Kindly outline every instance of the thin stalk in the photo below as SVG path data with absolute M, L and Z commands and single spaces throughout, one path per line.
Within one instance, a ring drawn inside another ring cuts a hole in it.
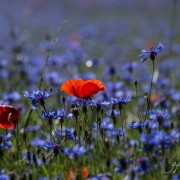
M 138 109 L 138 117 L 139 121 L 141 121 L 140 112 L 140 107 L 138 99 L 138 95 L 137 86 L 137 82 L 135 82 L 135 87 L 136 97 Z
M 55 133 L 57 139 L 60 140 L 53 125 L 54 124 L 50 124 L 50 131 L 53 130 Z M 42 105 L 43 108 L 47 116 L 48 116 L 47 110 L 46 109 L 44 105 Z M 62 132 L 62 127 L 61 129 L 61 134 Z M 49 121 L 49 118 L 48 119 Z M 51 129 L 51 128 L 52 128 L 53 129 Z
M 45 71 L 45 70 L 47 66 L 49 59 L 50 56 L 53 48 L 54 48 L 55 45 L 58 40 L 58 37 L 60 33 L 61 32 L 63 27 L 66 23 L 66 21 L 63 21 L 59 28 L 58 29 L 54 38 L 49 49 L 48 49 L 46 53 L 46 57 L 44 65 L 42 69 L 40 78 L 38 88 L 39 86 L 39 90 L 41 88 L 43 80 L 45 79 L 43 79 Z
M 149 115 L 150 106 L 151 102 L 151 96 L 153 84 L 154 70 L 154 60 L 152 60 L 152 76 L 150 86 L 150 90 L 148 99 L 147 104 L 147 108 L 145 118 L 146 121 L 147 115 Z
M 14 134 L 16 141 L 17 148 L 18 154 L 20 154 L 21 164 L 22 166 L 22 154 L 18 141 L 15 129 L 14 130 Z M 18 155 L 18 156 L 19 156 L 20 155 Z
M 49 133 L 54 142 L 56 142 L 54 138 L 51 133 L 51 131 L 45 123 L 39 114 L 37 110 L 35 110 L 38 116 L 41 120 L 43 123 L 43 124 L 50 133 Z

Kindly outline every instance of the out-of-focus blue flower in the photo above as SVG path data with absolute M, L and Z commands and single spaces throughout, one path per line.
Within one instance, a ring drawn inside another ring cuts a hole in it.
M 155 60 L 155 59 L 158 54 L 164 47 L 164 45 L 163 44 L 159 42 L 158 46 L 155 48 L 150 48 L 149 50 L 143 49 L 141 52 L 141 54 L 139 54 L 139 57 L 143 58 L 141 59 L 141 63 L 142 62 L 146 61 L 149 57 L 151 60 Z
M 172 180 L 180 180 L 180 174 L 175 174 L 172 176 Z
M 111 103 L 108 101 L 92 100 L 90 104 L 92 106 L 98 107 L 96 106 L 104 107 L 108 107 Z
M 19 101 L 21 98 L 21 96 L 18 92 L 14 91 L 10 93 L 4 92 L 2 96 L 3 100 L 12 102 L 13 101 Z
M 38 180 L 49 180 L 49 178 L 45 177 L 39 177 Z
M 179 140 L 180 134 L 180 130 L 178 131 L 174 129 L 170 132 L 170 136 L 172 140 Z
M 158 129 L 159 127 L 159 123 L 156 121 L 149 121 L 148 123 L 149 129 L 154 130 Z
M 129 62 L 127 63 L 122 66 L 122 70 L 126 70 L 127 71 L 130 73 L 132 73 L 135 68 L 139 66 L 138 65 L 137 62 L 130 62 L 132 63 Z
M 95 176 L 94 176 L 86 179 L 89 180 L 112 180 L 112 175 L 109 173 L 101 173 L 99 174 L 98 174 Z
M 66 128 L 68 129 L 63 129 L 62 131 L 58 129 L 56 129 L 56 135 L 61 136 L 62 138 L 66 138 L 65 137 L 71 140 L 75 140 L 74 131 L 76 130 L 73 128 Z
M 100 129 L 105 130 L 113 130 L 114 128 L 114 127 L 113 123 L 109 117 L 105 118 L 104 118 L 101 123 L 100 125 Z M 93 130 L 97 130 L 97 123 L 94 123 L 93 126 Z
M 0 150 L 2 150 L 9 149 L 12 145 L 11 141 L 8 139 L 12 136 L 11 133 L 6 134 L 8 135 L 0 134 Z
M 120 111 L 118 110 L 109 110 L 105 113 L 109 116 L 116 116 L 120 115 Z
M 131 128 L 134 129 L 143 129 L 147 127 L 149 121 L 147 120 L 145 121 L 139 121 L 126 124 Z
M 115 168 L 114 171 L 120 173 L 121 173 L 127 169 L 128 167 L 128 159 L 125 158 L 121 158 L 119 161 L 120 167 Z
M 116 135 L 125 136 L 126 134 L 126 133 L 125 129 L 120 128 L 115 130 L 113 129 L 111 129 L 107 130 L 107 136 L 118 136 Z
M 141 134 L 140 139 L 144 144 L 145 145 L 145 149 L 143 150 L 147 151 L 150 149 L 167 148 L 171 148 L 173 144 L 172 143 L 171 137 L 165 132 L 163 131 L 153 131 L 149 134 Z
M 149 161 L 147 157 L 141 157 L 137 159 L 137 161 L 138 165 L 133 169 L 138 173 L 145 174 L 149 172 L 151 169 L 152 171 L 152 167 L 149 163 Z
M 30 126 L 26 127 L 25 132 L 36 132 L 42 127 L 39 125 L 33 125 L 35 126 Z
M 64 152 L 60 144 L 58 143 L 49 143 L 45 145 L 44 148 L 44 149 L 48 151 L 53 150 L 54 153 L 56 154 L 60 152 Z
M 125 97 L 113 98 L 110 99 L 110 100 L 112 104 L 124 104 L 128 103 L 131 99 L 131 97 L 129 96 Z
M 44 105 L 45 101 L 44 103 L 44 99 L 49 98 L 51 95 L 53 91 L 51 88 L 49 91 L 37 90 L 32 91 L 34 92 L 30 92 L 26 90 L 24 92 L 24 96 L 30 99 L 31 99 L 31 104 L 33 109 L 36 109 L 38 105 L 39 102 L 41 105 Z
M 1 170 L 0 176 L 0 180 L 9 180 L 10 179 L 8 175 L 4 173 L 6 172 L 3 170 L 5 169 Z
M 34 155 L 35 157 L 35 154 L 28 151 L 29 152 L 24 152 L 23 155 L 23 157 L 27 160 L 26 163 L 31 164 L 33 164 L 34 163 L 33 158 Z M 36 161 L 37 165 L 41 165 L 43 163 L 41 158 L 37 158 L 37 163 Z
M 159 124 L 163 124 L 165 120 L 168 120 L 170 116 L 170 115 L 167 110 L 167 109 L 162 110 L 158 110 L 154 109 L 149 111 L 150 115 L 150 119 L 158 121 Z
M 64 153 L 68 155 L 69 158 L 73 159 L 74 158 L 78 158 L 83 156 L 84 154 L 84 152 L 85 154 L 88 149 L 85 148 L 85 147 L 77 145 L 73 146 L 70 150 L 69 148 L 64 148 Z
M 40 147 L 38 148 L 43 147 L 44 147 L 44 146 L 46 142 L 46 141 L 42 139 L 42 138 L 38 136 L 39 137 L 35 137 L 37 138 L 31 140 L 30 143 L 31 146 Z
M 158 107 L 159 106 L 164 109 L 168 108 L 170 104 L 165 97 L 162 97 L 154 103 L 154 107 Z

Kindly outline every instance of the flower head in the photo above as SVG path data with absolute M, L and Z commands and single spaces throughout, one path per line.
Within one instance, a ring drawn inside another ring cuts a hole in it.
M 141 134 L 142 130 L 142 129 L 146 128 L 148 124 L 148 120 L 144 121 L 145 122 L 140 121 L 136 122 L 128 123 L 128 126 L 133 129 L 138 129 Z
M 12 136 L 11 133 L 9 133 L 5 135 L 4 134 L 0 134 L 0 151 L 5 149 L 9 149 L 10 148 L 12 144 L 10 140 L 8 139 Z
M 152 170 L 152 168 L 150 164 L 149 165 L 149 161 L 147 157 L 141 157 L 137 159 L 137 163 L 139 164 L 135 167 L 135 170 L 136 172 L 144 174 L 151 170 Z
M 30 92 L 26 90 L 24 92 L 24 96 L 30 99 L 31 99 L 31 104 L 33 109 L 36 109 L 38 105 L 39 102 L 41 105 L 44 105 L 45 101 L 44 103 L 44 99 L 49 98 L 51 95 L 53 91 L 52 90 L 51 88 L 49 91 L 37 90 L 32 91 L 34 92 Z
M 70 79 L 62 84 L 61 89 L 63 91 L 68 93 L 69 95 L 84 99 L 88 99 L 93 95 L 99 92 L 100 91 L 104 91 L 105 89 L 101 81 L 95 79 L 89 80 L 74 79 Z
M 85 152 L 86 154 L 87 149 L 83 146 L 76 145 L 71 148 L 73 149 L 66 148 L 64 149 L 64 153 L 68 155 L 69 157 L 69 158 L 73 159 L 74 158 L 80 157 L 84 155 Z
M 20 112 L 14 107 L 7 105 L 0 105 L 0 127 L 3 128 L 8 129 L 15 128 L 17 124 L 20 117 Z
M 142 62 L 146 61 L 149 57 L 152 61 L 155 60 L 155 59 L 158 54 L 164 47 L 164 45 L 163 44 L 159 42 L 158 46 L 155 48 L 151 48 L 147 50 L 148 49 L 144 49 L 142 50 L 140 55 L 138 56 L 142 58 L 141 61 Z

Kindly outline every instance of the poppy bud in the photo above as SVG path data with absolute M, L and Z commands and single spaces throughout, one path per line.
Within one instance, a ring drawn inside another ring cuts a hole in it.
M 87 107 L 85 106 L 83 106 L 83 112 L 86 113 L 87 113 Z
M 65 103 L 66 99 L 63 95 L 62 100 L 62 102 Z
M 37 167 L 38 163 L 37 165 L 37 159 L 34 153 L 33 154 L 33 162 Z
M 101 108 L 101 105 L 99 104 L 98 103 L 96 108 L 97 112 L 100 112 Z
M 72 112 L 75 118 L 76 117 L 77 118 L 79 114 L 79 109 L 78 108 L 74 108 L 73 107 Z
M 45 165 L 46 163 L 46 159 L 43 153 L 41 154 L 42 156 L 42 161 Z
M 27 180 L 27 176 L 26 173 L 23 173 L 22 178 L 22 180 Z
M 110 159 L 108 158 L 106 162 L 107 169 L 108 168 L 109 168 L 111 163 Z
M 33 180 L 33 177 L 31 173 L 30 172 L 28 180 Z
M 144 96 L 144 100 L 147 104 L 149 101 L 149 100 L 148 96 Z
M 77 136 L 77 131 L 75 129 L 73 133 L 73 134 L 75 138 L 75 141 Z
M 37 154 L 40 154 L 41 150 L 39 147 L 37 150 Z
M 136 87 L 138 83 L 136 79 L 134 82 L 134 83 Z
M 30 151 L 27 151 L 27 158 L 30 163 L 31 161 L 31 155 Z
M 23 133 L 23 139 L 26 143 L 27 135 L 24 131 Z
M 116 136 L 117 143 L 119 144 L 120 140 L 118 133 Z

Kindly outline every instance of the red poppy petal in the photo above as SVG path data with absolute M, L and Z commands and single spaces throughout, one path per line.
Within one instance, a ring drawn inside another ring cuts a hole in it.
M 95 79 L 89 80 L 73 79 L 72 79 L 63 83 L 61 87 L 61 90 L 66 92 L 70 95 L 75 96 L 79 98 L 85 98 L 85 99 L 89 98 L 93 95 L 100 91 L 105 90 L 105 87 L 103 86 L 101 81 Z
M 20 116 L 20 112 L 18 110 L 11 106 L 5 105 L 0 105 L 0 127 L 2 128 L 9 129 L 14 128 L 17 124 L 18 120 Z

